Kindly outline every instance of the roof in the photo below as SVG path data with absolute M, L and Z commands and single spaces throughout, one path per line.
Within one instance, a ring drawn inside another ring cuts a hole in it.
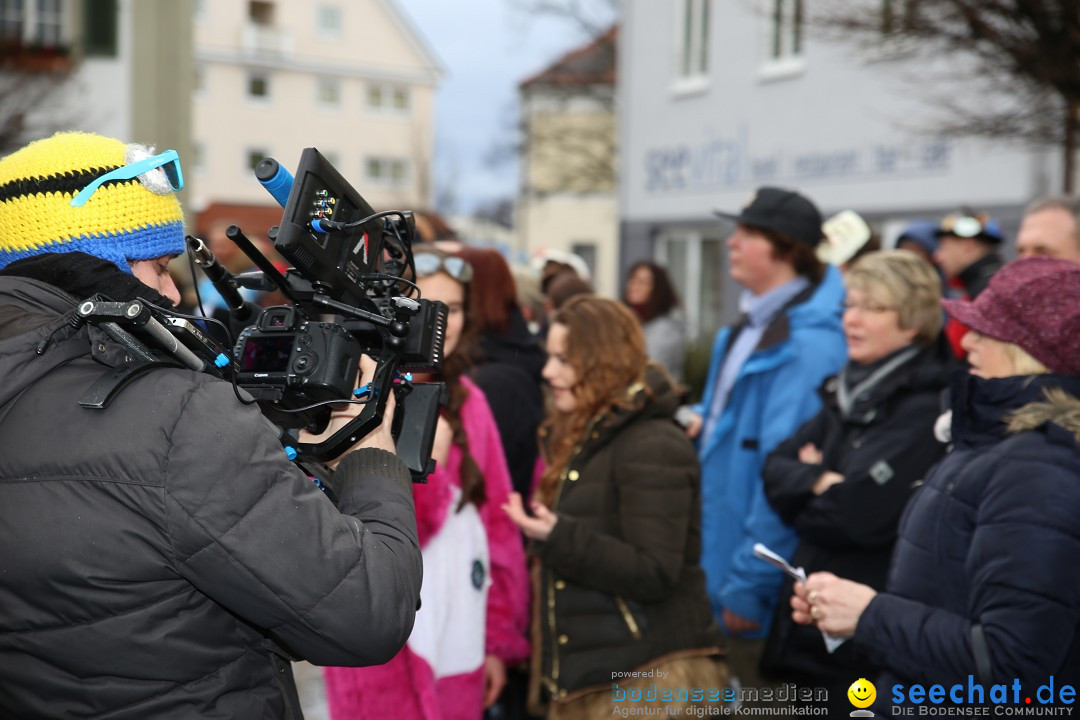
M 197 232 L 205 236 L 215 224 L 225 221 L 238 225 L 249 236 L 265 236 L 271 226 L 280 225 L 283 217 L 283 210 L 279 205 L 271 204 L 261 205 L 214 202 L 196 215 L 194 224 Z
M 539 85 L 553 85 L 566 86 L 600 84 L 614 84 L 616 77 L 616 57 L 618 26 L 613 24 L 607 31 L 580 47 L 570 51 L 545 69 L 521 82 L 519 86 L 522 90 Z

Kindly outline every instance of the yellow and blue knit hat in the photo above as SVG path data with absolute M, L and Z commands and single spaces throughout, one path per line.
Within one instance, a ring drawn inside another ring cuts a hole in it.
M 45 253 L 83 252 L 112 262 L 123 271 L 130 272 L 129 262 L 183 253 L 185 249 L 182 211 L 172 190 L 143 176 L 124 180 L 109 180 L 96 189 L 83 206 L 71 206 L 72 197 L 101 175 L 131 163 L 133 151 L 152 155 L 151 149 L 92 134 L 71 132 L 36 141 L 0 160 L 0 268 L 21 259 Z

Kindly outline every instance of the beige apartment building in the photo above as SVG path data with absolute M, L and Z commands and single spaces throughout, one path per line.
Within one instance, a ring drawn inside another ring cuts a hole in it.
M 254 177 L 253 168 L 262 157 L 273 157 L 292 172 L 304 147 L 316 146 L 376 209 L 413 209 L 427 207 L 431 192 L 431 170 L 434 147 L 434 97 L 443 71 L 420 35 L 393 0 L 259 0 L 220 2 L 197 0 L 194 13 L 195 56 L 193 106 L 194 161 L 187 164 L 195 189 L 191 201 L 199 214 L 199 230 L 218 219 L 247 219 L 253 223 L 276 224 L 281 212 Z
M 616 200 L 617 136 L 614 106 L 616 28 L 570 52 L 519 86 L 523 131 L 521 161 L 521 183 L 517 204 L 517 248 L 532 256 L 548 248 L 579 254 L 592 269 L 594 289 L 603 296 L 617 296 L 622 286 L 618 274 L 618 217 Z

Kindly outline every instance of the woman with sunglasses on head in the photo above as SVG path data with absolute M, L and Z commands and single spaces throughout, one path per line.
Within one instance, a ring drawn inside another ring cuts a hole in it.
M 942 335 L 941 285 L 933 266 L 912 252 L 900 250 L 868 253 L 857 260 L 845 274 L 846 297 L 843 323 L 849 359 L 839 375 L 827 379 L 821 389 L 822 409 L 769 455 L 762 472 L 766 496 L 781 520 L 797 530 L 799 543 L 790 563 L 809 572 L 826 570 L 883 590 L 901 511 L 928 469 L 944 455 L 946 447 L 934 438 L 933 428 L 952 366 L 951 355 Z M 790 618 L 791 581 L 785 583 L 764 652 L 763 667 L 777 680 L 828 689 L 833 717 L 849 711 L 846 690 L 854 678 L 870 676 L 846 644 L 830 654 L 818 630 L 794 624 Z
M 721 634 L 713 622 L 700 567 L 700 470 L 694 448 L 672 417 L 680 401 L 670 376 L 660 366 L 647 362 L 643 332 L 635 316 L 620 302 L 589 296 L 574 297 L 554 315 L 547 339 L 548 360 L 542 373 L 552 390 L 551 409 L 542 429 L 542 455 L 546 466 L 529 516 L 519 495 L 513 495 L 505 511 L 533 542 L 533 553 L 539 558 L 535 602 L 543 611 L 535 615 L 531 699 L 548 701 L 548 718 L 588 718 L 608 716 L 623 704 L 613 703 L 612 673 L 657 670 L 668 674 L 654 682 L 660 687 L 725 688 L 727 671 L 720 658 Z M 719 701 L 699 704 L 718 709 Z M 636 687 L 632 677 L 620 686 Z M 695 703 L 680 703 L 685 712 Z
M 437 466 L 425 483 L 413 486 L 424 571 L 420 609 L 406 648 L 387 665 L 369 668 L 326 668 L 325 675 L 329 704 L 333 720 L 360 718 L 407 718 L 476 720 L 497 698 L 506 681 L 506 666 L 527 658 L 528 587 L 521 536 L 500 508 L 511 493 L 510 479 L 499 436 L 488 403 L 479 388 L 466 376 L 471 339 L 468 316 L 473 268 L 461 258 L 425 247 L 415 253 L 416 282 L 424 299 L 441 301 L 449 307 L 442 373 L 438 376 L 414 378 L 418 381 L 445 381 L 450 399 L 439 419 L 432 456 Z
M 995 683 L 1008 683 L 1008 701 L 1075 702 L 1056 691 L 1080 678 L 1080 583 L 1074 568 L 1080 547 L 1077 519 L 1080 515 L 1080 265 L 1057 259 L 1031 257 L 1002 267 L 975 301 L 944 300 L 945 309 L 971 329 L 963 339 L 971 370 L 954 375 L 951 388 L 953 450 L 931 471 L 903 514 L 885 592 L 827 572 L 815 573 L 795 587 L 792 620 L 841 636 L 851 636 L 854 651 L 884 670 L 876 682 L 881 700 L 911 706 L 926 699 L 914 686 L 945 688 L 942 709 L 960 704 L 994 703 L 990 690 Z M 982 685 L 976 700 L 969 700 L 971 685 Z M 1054 684 L 1050 699 L 1038 687 Z

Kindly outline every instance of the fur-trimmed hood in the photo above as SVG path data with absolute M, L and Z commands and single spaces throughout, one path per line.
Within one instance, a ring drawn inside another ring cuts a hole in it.
M 1035 429 L 1047 424 L 1058 425 L 1074 435 L 1077 442 L 1080 442 L 1080 399 L 1060 388 L 1052 387 L 1043 390 L 1045 401 L 1028 403 L 1011 414 L 1007 421 L 1009 433 L 1015 434 Z
M 958 369 L 952 378 L 951 395 L 953 412 L 951 430 L 953 442 L 959 447 L 974 447 L 996 444 L 1011 435 L 1034 430 L 1048 433 L 1059 441 L 1074 442 L 1080 440 L 1080 377 L 1056 374 L 1041 374 L 1000 378 L 982 378 Z

